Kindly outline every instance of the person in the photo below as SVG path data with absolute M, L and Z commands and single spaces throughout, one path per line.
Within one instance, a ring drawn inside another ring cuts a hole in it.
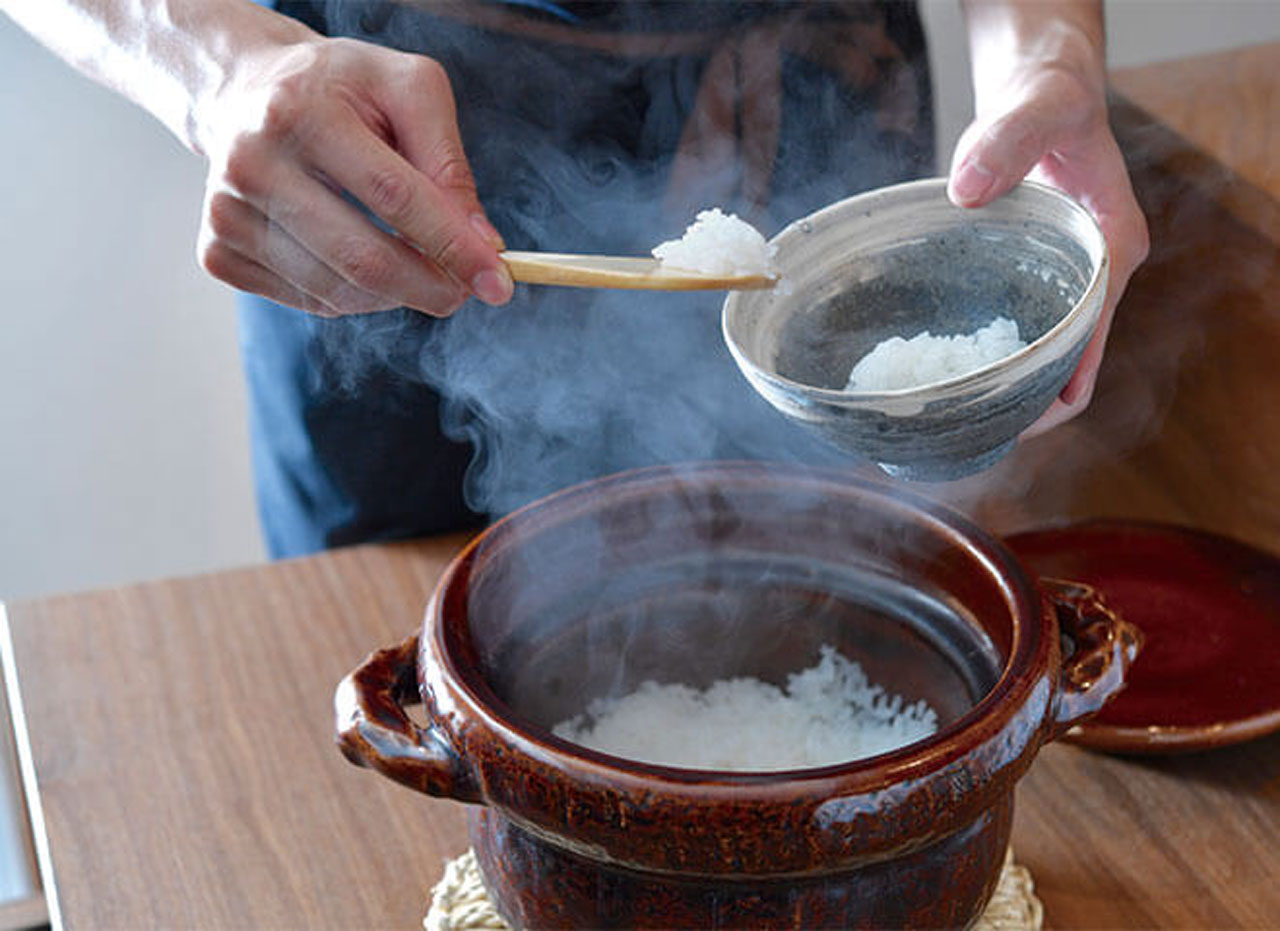
M 255 478 L 269 550 L 277 557 L 366 540 L 415 536 L 466 526 L 572 481 L 648 462 L 698 457 L 781 456 L 820 462 L 826 454 L 764 413 L 731 371 L 707 300 L 517 290 L 498 254 L 504 248 L 642 254 L 666 232 L 678 234 L 695 209 L 712 204 L 735 208 L 767 230 L 850 193 L 931 173 L 933 124 L 923 31 L 914 5 L 892 0 L 713 2 L 490 0 L 485 2 L 293 0 L 175 0 L 152 6 L 109 0 L 1 0 L 14 21 L 72 64 L 139 103 L 209 163 L 198 255 L 208 273 L 245 293 L 240 322 L 250 397 Z M 1103 12 L 1098 0 L 964 1 L 976 110 L 951 159 L 948 193 L 961 207 L 989 204 L 1027 176 L 1063 189 L 1094 213 L 1110 245 L 1112 274 L 1102 320 L 1062 395 L 1029 432 L 1046 430 L 1081 412 L 1090 399 L 1116 303 L 1147 249 L 1147 230 L 1106 116 Z

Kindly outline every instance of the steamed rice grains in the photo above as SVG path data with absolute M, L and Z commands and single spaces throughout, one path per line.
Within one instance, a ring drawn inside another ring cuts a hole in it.
M 681 238 L 664 242 L 653 248 L 652 253 L 662 265 L 710 275 L 773 275 L 773 258 L 776 248 L 768 243 L 758 230 L 734 214 L 726 214 L 717 207 L 700 212 Z
M 556 735 L 589 748 L 636 761 L 686 768 L 737 771 L 776 771 L 833 765 L 886 752 L 925 738 L 937 730 L 937 714 L 923 700 L 910 703 L 870 682 L 861 667 L 829 646 L 822 647 L 818 664 L 790 676 L 785 689 L 750 677 L 717 680 L 706 689 L 647 681 L 625 697 L 593 701 L 585 714 L 559 724 L 552 730 Z
M 1020 338 L 1017 322 L 1002 316 L 972 333 L 949 336 L 936 336 L 926 330 L 908 340 L 897 336 L 882 341 L 853 365 L 846 386 L 848 390 L 865 391 L 898 390 L 925 386 L 965 375 L 1020 350 L 1028 344 Z

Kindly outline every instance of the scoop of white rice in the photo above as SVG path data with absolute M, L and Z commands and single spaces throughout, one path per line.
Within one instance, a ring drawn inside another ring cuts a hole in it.
M 911 388 L 934 383 L 969 373 L 1024 348 L 1028 344 L 1020 338 L 1016 322 L 1002 316 L 973 333 L 950 336 L 935 336 L 926 330 L 910 339 L 893 337 L 881 342 L 853 366 L 847 384 L 849 390 L 873 391 Z
M 574 743 L 631 760 L 686 768 L 760 772 L 814 767 L 842 763 L 892 750 L 926 737 L 938 729 L 936 713 L 923 700 L 910 704 L 869 681 L 860 666 L 829 646 L 823 646 L 817 665 L 790 676 L 785 690 L 753 678 L 718 679 L 705 690 L 646 681 L 634 692 L 618 699 L 593 701 L 585 714 L 556 725 L 552 732 Z
M 664 242 L 653 248 L 652 253 L 662 265 L 711 275 L 774 275 L 772 259 L 777 248 L 768 243 L 760 232 L 734 214 L 726 214 L 718 208 L 712 208 L 698 213 L 695 221 L 678 240 Z

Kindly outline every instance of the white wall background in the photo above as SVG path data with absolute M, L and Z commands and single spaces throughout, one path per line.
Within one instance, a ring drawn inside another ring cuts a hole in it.
M 0 17 L 0 349 L 0 600 L 255 562 L 263 558 L 252 498 L 231 293 L 202 275 L 193 258 L 203 167 L 144 114 L 71 72 Z M 1280 0 L 1108 0 L 1112 62 L 1125 65 L 1280 39 Z M 927 0 L 925 13 L 934 45 L 943 141 L 950 144 L 962 129 L 970 106 L 956 0 Z
M 202 194 L 203 166 L 143 112 L 77 75 L 0 16 L 0 280 L 4 303 L 0 318 L 0 599 L 251 562 L 262 557 L 251 493 L 232 293 L 203 274 L 196 264 L 194 243 Z

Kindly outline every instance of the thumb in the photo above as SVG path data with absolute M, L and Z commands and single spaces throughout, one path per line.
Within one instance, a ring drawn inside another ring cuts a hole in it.
M 990 118 L 977 119 L 966 129 L 956 147 L 949 176 L 948 195 L 957 206 L 976 207 L 991 202 L 1014 187 L 1051 151 L 1055 120 L 1038 105 L 1024 104 Z

